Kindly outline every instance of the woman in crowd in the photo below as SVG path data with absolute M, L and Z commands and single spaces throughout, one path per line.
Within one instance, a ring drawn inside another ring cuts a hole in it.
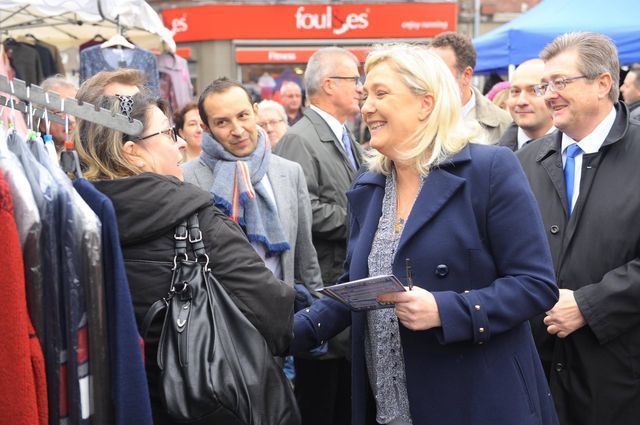
M 264 337 L 273 354 L 286 352 L 291 336 L 294 290 L 275 278 L 255 252 L 238 226 L 212 206 L 211 195 L 194 186 L 183 182 L 181 163 L 185 142 L 176 135 L 168 120 L 164 103 L 139 92 L 133 96 L 102 96 L 102 87 L 87 87 L 85 82 L 80 100 L 89 101 L 142 122 L 144 127 L 142 134 L 136 138 L 104 126 L 81 120 L 77 123 L 76 146 L 85 170 L 84 176 L 93 182 L 95 187 L 110 198 L 115 208 L 125 264 L 137 321 L 139 325 L 150 306 L 167 294 L 171 282 L 174 253 L 174 231 L 177 224 L 197 212 L 212 271 L 239 308 Z M 159 318 L 151 326 L 145 341 L 145 363 L 155 424 L 168 424 L 172 423 L 163 410 L 158 387 L 160 372 L 155 358 L 163 319 Z
M 407 284 L 409 266 L 413 269 L 413 290 L 380 295 L 379 301 L 395 305 L 391 308 L 352 313 L 342 304 L 327 297 L 295 315 L 293 352 L 318 344 L 352 324 L 352 425 L 384 424 L 455 425 L 512 424 L 524 425 L 555 424 L 557 420 L 547 383 L 534 345 L 528 320 L 552 307 L 558 298 L 551 259 L 538 209 L 516 157 L 507 148 L 470 144 L 473 130 L 461 125 L 459 93 L 452 75 L 438 56 L 419 46 L 393 45 L 378 48 L 370 53 L 365 64 L 366 77 L 362 115 L 371 132 L 372 151 L 367 171 L 358 177 L 349 193 L 350 234 L 344 281 L 392 273 Z
M 274 148 L 280 139 L 286 132 L 288 128 L 287 116 L 284 107 L 280 104 L 271 100 L 263 100 L 258 105 L 258 125 L 265 130 L 272 148 Z
M 202 151 L 201 144 L 203 134 L 202 123 L 198 110 L 197 102 L 190 102 L 174 115 L 174 122 L 177 133 L 186 143 L 186 147 L 184 150 L 184 157 L 185 161 L 189 161 L 198 157 Z

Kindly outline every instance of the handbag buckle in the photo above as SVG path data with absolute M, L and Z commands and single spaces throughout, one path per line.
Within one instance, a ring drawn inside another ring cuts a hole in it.
M 192 235 L 190 231 L 188 235 L 188 236 L 190 244 L 191 243 L 196 243 L 202 241 L 202 233 L 200 229 L 199 228 L 197 229 L 193 229 L 198 231 L 197 236 L 197 237 L 192 239 Z

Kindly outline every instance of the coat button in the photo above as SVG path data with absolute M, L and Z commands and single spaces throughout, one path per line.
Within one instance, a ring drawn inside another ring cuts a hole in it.
M 555 363 L 554 368 L 556 372 L 562 372 L 564 369 L 564 365 L 562 363 L 558 362 L 559 363 Z
M 435 272 L 436 276 L 440 277 L 444 277 L 448 275 L 449 270 L 447 265 L 443 264 L 441 264 L 436 267 Z
M 558 225 L 551 225 L 550 228 L 550 233 L 555 235 L 555 234 L 559 233 L 560 228 L 559 227 Z

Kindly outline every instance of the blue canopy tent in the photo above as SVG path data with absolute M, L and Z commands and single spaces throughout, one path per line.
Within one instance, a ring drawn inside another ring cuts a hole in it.
M 537 57 L 545 45 L 561 34 L 573 31 L 590 31 L 602 33 L 610 37 L 617 46 L 621 65 L 640 62 L 640 11 L 637 0 L 544 0 L 532 9 L 508 23 L 473 40 L 478 57 L 475 73 L 484 73 L 492 71 L 505 72 L 509 65 L 516 65 L 528 59 Z

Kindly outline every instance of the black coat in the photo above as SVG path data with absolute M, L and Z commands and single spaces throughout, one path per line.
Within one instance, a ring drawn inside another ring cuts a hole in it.
M 211 268 L 214 274 L 239 308 L 264 337 L 273 354 L 281 354 L 287 349 L 292 337 L 292 322 L 294 290 L 274 277 L 249 243 L 241 229 L 213 206 L 210 194 L 189 183 L 184 183 L 174 178 L 151 173 L 145 173 L 137 176 L 116 180 L 94 182 L 95 186 L 110 198 L 115 208 L 127 275 L 139 328 L 149 307 L 167 294 L 171 282 L 174 251 L 174 230 L 177 223 L 197 212 Z M 163 318 L 158 317 L 151 327 L 145 343 L 145 361 L 154 416 L 154 423 L 169 423 L 163 413 L 157 386 L 159 371 L 156 359 L 157 349 Z
M 561 156 L 561 131 L 550 134 L 526 146 L 517 153 L 539 204 L 554 263 L 558 286 L 572 290 L 587 325 L 563 339 L 548 334 L 540 316 L 532 322 L 533 332 L 548 376 L 561 423 L 565 425 L 634 425 L 640 422 L 640 122 L 629 121 L 627 106 L 618 103 L 616 120 L 598 153 L 584 155 L 579 196 L 571 218 L 567 219 L 566 193 Z

